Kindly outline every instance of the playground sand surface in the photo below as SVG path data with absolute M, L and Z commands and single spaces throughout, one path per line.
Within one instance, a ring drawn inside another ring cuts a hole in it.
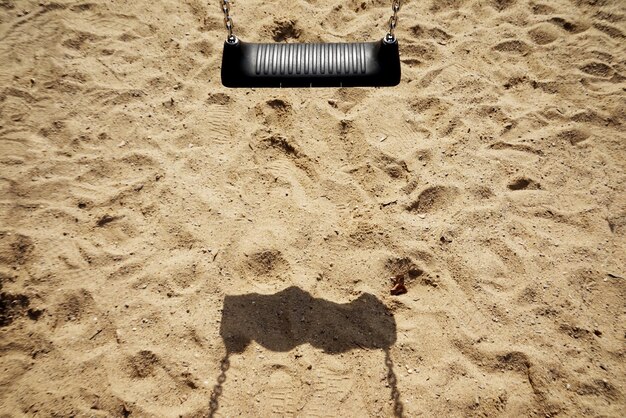
M 221 51 L 225 35 L 219 1 L 73 1 L 1 0 L 0 5 L 0 410 L 3 416 L 336 416 L 623 416 L 626 406 L 626 101 L 626 4 L 619 0 L 484 0 L 406 1 L 399 17 L 402 83 L 395 88 L 228 90 L 220 84 Z M 237 36 L 249 42 L 321 42 L 370 41 L 382 38 L 391 7 L 385 0 L 248 0 L 231 5 Z M 275 294 L 289 288 L 292 294 L 338 313 L 360 297 L 383 305 L 389 314 L 380 335 L 393 335 L 387 351 L 362 335 L 356 310 L 329 319 L 331 338 L 323 337 L 314 317 L 278 311 L 280 330 L 262 316 L 229 316 L 228 329 L 219 331 L 226 296 Z M 258 334 L 225 360 L 225 340 L 239 325 Z M 404 273 L 408 294 L 390 296 L 390 277 Z M 278 350 L 279 339 L 263 344 L 262 337 L 278 333 L 297 345 Z

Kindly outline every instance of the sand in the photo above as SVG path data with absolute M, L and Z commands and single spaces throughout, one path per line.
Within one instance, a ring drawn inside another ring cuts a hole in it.
M 626 4 L 620 0 L 411 0 L 404 3 L 398 28 L 403 76 L 398 88 L 229 90 L 219 83 L 224 34 L 220 1 L 67 1 L 1 0 L 0 5 L 0 409 L 3 416 L 149 417 L 268 416 L 624 416 L 626 409 Z M 231 5 L 238 37 L 249 42 L 371 41 L 382 38 L 391 7 L 386 0 L 249 0 Z M 404 275 L 408 293 L 390 296 L 391 276 Z

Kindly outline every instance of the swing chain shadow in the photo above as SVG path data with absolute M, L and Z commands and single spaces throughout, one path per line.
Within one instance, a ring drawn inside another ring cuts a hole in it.
M 230 363 L 229 354 L 225 354 L 227 355 L 221 360 L 220 365 L 220 370 L 221 372 L 217 379 L 217 382 L 214 386 L 211 394 L 209 406 L 209 410 L 208 417 L 213 418 L 219 407 L 219 398 L 223 391 L 223 385 L 226 380 L 226 373 L 230 367 Z
M 388 371 L 387 376 L 388 383 L 391 389 L 391 398 L 393 402 L 394 406 L 394 416 L 397 418 L 403 418 L 403 405 L 400 399 L 400 393 L 397 386 L 397 378 L 393 369 L 393 362 L 391 358 L 389 349 L 385 349 L 385 362 Z
M 255 293 L 239 295 L 227 295 L 224 299 L 220 329 L 220 333 L 226 352 L 220 363 L 220 373 L 211 394 L 208 417 L 212 417 L 216 414 L 230 362 L 230 355 L 243 353 L 253 341 L 270 351 L 279 352 L 288 352 L 300 345 L 308 344 L 330 355 L 334 355 L 354 350 L 383 350 L 385 354 L 385 365 L 387 369 L 387 379 L 391 392 L 394 417 L 402 417 L 403 409 L 391 358 L 390 349 L 397 339 L 395 318 L 385 304 L 373 295 L 368 293 L 363 293 L 357 298 L 348 303 L 338 303 L 314 297 L 298 287 L 290 287 L 269 296 Z

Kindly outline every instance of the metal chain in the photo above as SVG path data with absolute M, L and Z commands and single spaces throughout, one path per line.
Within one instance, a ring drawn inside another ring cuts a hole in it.
M 392 6 L 393 14 L 389 20 L 389 31 L 385 37 L 385 41 L 392 43 L 396 41 L 395 30 L 397 26 L 398 20 L 398 13 L 401 7 L 401 0 L 392 0 Z M 224 15 L 224 22 L 226 29 L 228 33 L 227 42 L 234 44 L 237 43 L 237 39 L 233 32 L 234 26 L 233 21 L 230 15 L 230 0 L 223 0 L 222 8 Z
M 392 6 L 393 14 L 389 20 L 389 31 L 385 38 L 386 42 L 392 43 L 396 41 L 395 30 L 397 26 L 398 20 L 398 13 L 401 7 L 401 0 L 392 0 Z
M 224 15 L 224 22 L 226 29 L 228 33 L 227 42 L 233 44 L 237 43 L 237 39 L 233 32 L 234 26 L 233 21 L 230 15 L 230 0 L 223 0 L 222 8 Z

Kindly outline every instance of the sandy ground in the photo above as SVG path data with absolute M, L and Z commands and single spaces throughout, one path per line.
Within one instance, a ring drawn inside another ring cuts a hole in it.
M 224 32 L 219 1 L 68 1 L 2 0 L 0 6 L 0 407 L 3 416 L 260 416 L 623 416 L 626 412 L 626 39 L 626 4 L 620 0 L 406 0 L 398 28 L 404 77 L 399 87 L 378 89 L 229 90 L 221 86 L 219 73 Z M 383 37 L 391 6 L 387 0 L 237 0 L 232 9 L 238 36 L 247 41 L 328 42 L 377 40 Z M 405 275 L 408 294 L 390 296 L 390 276 Z

